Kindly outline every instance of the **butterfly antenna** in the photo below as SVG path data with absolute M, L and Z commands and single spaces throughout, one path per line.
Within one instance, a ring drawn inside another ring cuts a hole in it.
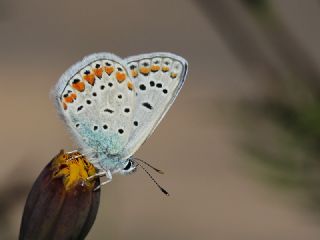
M 137 158 L 135 158 L 133 159 L 141 162 L 148 166 L 157 172 L 161 174 L 163 174 L 165 173 L 161 170 L 156 168 L 150 164 L 141 159 Z
M 142 168 L 148 175 L 157 186 L 165 195 L 169 196 L 169 194 L 164 188 L 160 186 L 150 173 L 140 164 L 136 163 L 136 164 Z

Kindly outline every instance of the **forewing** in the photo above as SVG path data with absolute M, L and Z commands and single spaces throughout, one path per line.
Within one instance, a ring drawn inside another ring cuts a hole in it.
M 67 125 L 82 147 L 90 151 L 97 152 L 101 152 L 113 155 L 119 154 L 127 143 L 131 134 L 133 126 L 132 122 L 136 96 L 134 87 L 128 75 L 129 74 L 122 59 L 112 54 L 106 53 L 100 53 L 88 56 L 65 72 L 60 79 L 54 92 L 57 107 Z
M 183 84 L 187 73 L 187 61 L 179 56 L 169 53 L 152 53 L 150 54 L 144 54 L 127 58 L 127 62 L 128 70 L 137 92 L 137 96 L 134 115 L 133 116 L 133 123 L 134 127 L 132 131 L 128 142 L 123 153 L 123 159 L 132 156 L 137 150 L 152 133 L 172 104 Z

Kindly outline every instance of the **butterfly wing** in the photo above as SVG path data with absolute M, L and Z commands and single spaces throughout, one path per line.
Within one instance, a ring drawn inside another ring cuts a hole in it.
M 133 117 L 133 123 L 134 127 L 132 131 L 128 142 L 123 151 L 123 158 L 127 158 L 133 155 L 137 150 L 153 132 L 172 104 L 180 90 L 185 80 L 187 72 L 187 61 L 181 57 L 170 53 L 152 53 L 148 54 L 144 54 L 127 58 L 127 67 L 131 78 L 135 86 L 137 93 L 137 98 L 135 104 L 135 111 Z
M 54 96 L 56 100 L 57 109 L 61 115 L 80 145 L 85 150 L 108 155 L 119 155 L 128 141 L 133 128 L 133 115 L 135 106 L 136 94 L 133 83 L 131 81 L 124 61 L 115 55 L 107 53 L 101 53 L 88 56 L 65 72 L 60 79 L 54 91 Z M 108 163 L 103 166 L 104 170 L 112 168 L 112 163 Z

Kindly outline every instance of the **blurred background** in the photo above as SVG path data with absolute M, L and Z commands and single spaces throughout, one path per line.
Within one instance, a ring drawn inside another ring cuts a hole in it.
M 111 184 L 104 187 L 97 219 L 87 239 L 283 239 L 320 239 L 320 64 L 320 2 L 316 0 L 211 0 L 161 0 L 116 1 L 98 0 L 41 1 L 37 0 L 0 0 L 0 52 L 1 84 L 0 105 L 1 109 L 0 146 L 2 157 L 0 171 L 0 239 L 17 239 L 24 202 L 33 182 L 47 162 L 62 149 L 70 151 L 77 147 L 57 114 L 49 93 L 59 77 L 68 67 L 85 56 L 94 52 L 108 51 L 123 57 L 146 52 L 161 51 L 173 52 L 187 58 L 190 66 L 186 83 L 175 103 L 155 132 L 137 153 L 137 156 L 164 170 L 167 174 L 155 177 L 172 195 L 166 198 L 142 171 L 127 177 L 115 176 Z

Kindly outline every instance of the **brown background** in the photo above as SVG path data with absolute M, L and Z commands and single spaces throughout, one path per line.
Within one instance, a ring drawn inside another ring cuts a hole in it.
M 0 194 L 6 206 L 1 208 L 0 239 L 13 239 L 17 237 L 25 196 L 33 181 L 46 163 L 62 148 L 72 151 L 76 146 L 59 118 L 49 96 L 49 92 L 61 74 L 72 64 L 93 52 L 108 51 L 123 57 L 146 52 L 161 51 L 173 52 L 187 58 L 190 66 L 186 83 L 175 103 L 153 135 L 136 154 L 165 171 L 166 175 L 154 177 L 172 194 L 169 198 L 162 195 L 145 174 L 140 171 L 129 177 L 115 176 L 112 183 L 103 188 L 102 200 L 97 219 L 87 239 L 291 239 L 320 239 L 319 221 L 311 212 L 302 206 L 303 195 L 279 191 L 258 180 L 246 166 L 245 155 L 236 143 L 243 131 L 235 122 L 235 116 L 232 112 L 237 102 L 244 98 L 254 99 L 264 93 L 258 83 L 234 56 L 201 7 L 193 1 L 159 1 L 141 0 L 137 1 L 75 0 L 64 1 L 16 0 L 1 0 L 0 5 L 0 53 L 1 84 L 0 105 L 1 113 L 0 136 L 1 163 L 0 172 Z M 303 44 L 319 66 L 320 60 L 319 4 L 314 0 L 302 5 L 300 0 L 272 1 L 277 12 L 294 35 Z

